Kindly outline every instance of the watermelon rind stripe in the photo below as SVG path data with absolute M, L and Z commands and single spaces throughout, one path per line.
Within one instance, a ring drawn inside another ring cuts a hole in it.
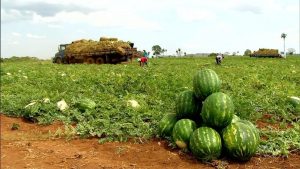
M 201 127 L 197 129 L 196 129 L 191 136 L 190 141 L 190 148 L 193 154 L 198 158 L 203 161 L 210 161 L 216 159 L 220 156 L 222 148 L 222 145 L 221 138 L 217 131 L 209 127 Z
M 234 122 L 236 123 L 232 123 L 225 128 L 222 132 L 222 136 L 224 144 L 224 146 L 230 156 L 241 161 L 248 161 L 255 153 L 259 144 L 259 138 L 257 138 L 257 135 L 251 126 L 241 122 Z
M 189 144 L 190 136 L 196 128 L 196 124 L 193 120 L 187 119 L 182 119 L 177 121 L 173 129 L 172 136 L 174 142 L 180 144 L 177 144 L 178 147 L 183 148 L 187 148 L 188 142 Z M 181 142 L 184 142 L 185 144 L 185 146 L 181 146 L 183 145 Z
M 196 73 L 193 78 L 193 85 L 195 93 L 198 99 L 204 100 L 207 97 L 211 94 L 216 92 L 220 91 L 221 82 L 217 74 L 213 70 L 209 69 L 202 69 L 197 72 Z

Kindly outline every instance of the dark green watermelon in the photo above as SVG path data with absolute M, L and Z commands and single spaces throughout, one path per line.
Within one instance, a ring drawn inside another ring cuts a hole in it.
M 225 148 L 228 155 L 235 159 L 242 161 L 248 161 L 255 153 L 259 144 L 259 140 L 260 140 L 251 126 L 241 122 L 230 123 L 226 128 L 223 129 L 222 134 L 223 144 Z
M 177 121 L 173 129 L 172 134 L 172 138 L 174 142 L 175 142 L 178 147 L 184 149 L 188 147 L 189 139 L 190 141 L 190 136 L 192 133 L 196 128 L 196 124 L 193 120 L 187 119 L 182 119 L 178 121 Z
M 218 132 L 212 128 L 208 127 L 200 127 L 193 132 L 190 138 L 189 148 L 195 156 L 203 161 L 210 161 L 216 159 L 221 155 L 222 147 L 222 143 L 221 138 Z
M 177 99 L 176 97 L 175 108 L 176 114 L 178 119 L 186 118 L 190 118 L 191 119 L 198 115 L 199 113 L 199 107 L 201 106 L 201 102 L 198 102 L 195 96 L 193 91 L 192 91 L 186 90 L 188 91 L 184 91 L 178 94 Z
M 95 109 L 96 105 L 96 103 L 92 100 L 88 98 L 85 98 L 78 100 L 75 105 L 79 110 L 83 111 Z
M 203 101 L 204 100 L 210 95 L 213 93 L 218 92 L 220 91 L 221 83 L 221 81 L 215 71 L 214 71 L 210 69 L 201 69 L 194 75 L 193 80 L 193 86 L 195 94 L 197 98 Z
M 208 96 L 205 100 L 202 107 L 201 116 L 202 118 L 204 123 L 213 128 L 217 129 L 221 129 L 225 127 L 229 124 L 231 123 L 234 113 L 234 105 L 230 97 L 222 92 L 212 93 L 209 97 Z
M 300 98 L 295 96 L 290 96 L 292 97 L 288 97 L 287 99 L 290 104 L 291 104 L 295 107 L 299 105 L 300 105 Z
M 239 121 L 241 119 L 236 115 L 234 113 L 231 123 L 233 123 Z
M 167 114 L 160 120 L 159 125 L 159 135 L 163 137 L 167 137 L 172 135 L 172 132 L 173 128 L 177 121 L 177 118 L 175 113 L 170 113 L 168 114 Z
M 258 128 L 251 122 L 247 120 L 240 119 L 236 121 L 242 123 L 243 123 L 249 126 L 253 129 L 253 131 L 255 134 L 258 140 L 256 141 L 260 142 L 260 133 L 259 135 L 260 132 Z

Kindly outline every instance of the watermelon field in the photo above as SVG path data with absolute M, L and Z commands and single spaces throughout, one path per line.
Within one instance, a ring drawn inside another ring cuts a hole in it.
M 109 64 L 54 64 L 49 60 L 40 60 L 33 58 L 24 58 L 4 59 L 1 66 L 1 165 L 8 168 L 15 164 L 19 167 L 40 168 L 47 166 L 74 168 L 90 167 L 107 168 L 230 168 L 248 167 L 253 168 L 259 166 L 267 168 L 272 165 L 276 168 L 300 168 L 300 106 L 294 106 L 288 98 L 293 97 L 300 97 L 300 56 L 289 56 L 285 59 L 238 57 L 231 57 L 227 56 L 220 65 L 216 65 L 214 57 L 166 58 L 150 59 L 148 66 L 140 67 L 137 62 L 113 65 Z M 188 90 L 193 91 L 193 77 L 201 69 L 208 69 L 213 70 L 221 80 L 220 92 L 224 93 L 230 97 L 234 106 L 234 114 L 241 119 L 249 121 L 258 129 L 260 140 L 257 148 L 253 156 L 249 161 L 243 162 L 232 160 L 226 153 L 222 153 L 217 160 L 206 162 L 199 161 L 188 149 L 181 149 L 168 137 L 162 137 L 159 130 L 160 121 L 166 114 L 175 113 L 179 103 L 176 102 L 179 94 Z M 63 158 L 63 160 L 51 159 L 58 152 L 62 152 L 57 157 Z M 43 159 L 50 159 L 50 161 L 43 163 Z M 13 159 L 7 158 L 12 155 L 17 158 Z

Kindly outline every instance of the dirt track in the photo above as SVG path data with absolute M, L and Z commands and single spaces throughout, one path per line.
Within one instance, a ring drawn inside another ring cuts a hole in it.
M 156 168 L 161 169 L 172 168 L 215 168 L 219 167 L 230 168 L 295 168 L 300 169 L 300 154 L 292 154 L 286 159 L 278 157 L 253 157 L 248 163 L 239 163 L 223 159 L 210 164 L 204 164 L 198 161 L 191 155 L 182 153 L 178 150 L 172 150 L 167 145 L 168 143 L 162 140 L 154 140 L 148 141 L 142 144 L 132 142 L 122 143 L 115 142 L 111 143 L 99 144 L 97 139 L 76 139 L 69 141 L 65 139 L 54 139 L 50 136 L 62 125 L 57 123 L 49 126 L 41 126 L 25 122 L 18 118 L 9 118 L 1 114 L 1 169 L 38 168 L 71 168 L 75 169 L 80 168 L 90 169 L 99 168 Z M 13 123 L 20 124 L 19 130 L 10 130 Z

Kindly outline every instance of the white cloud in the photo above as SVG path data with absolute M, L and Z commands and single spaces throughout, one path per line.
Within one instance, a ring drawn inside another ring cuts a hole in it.
M 177 11 L 177 13 L 180 19 L 181 19 L 188 22 L 197 21 L 205 20 L 209 20 L 215 18 L 215 14 L 214 13 L 207 10 L 195 9 L 191 9 L 193 8 L 189 9 L 181 10 Z
M 18 45 L 19 43 L 19 41 L 14 41 L 8 44 L 12 45 Z
M 76 31 L 79 33 L 82 34 L 87 34 L 88 32 L 80 29 Z
M 80 12 L 65 12 L 65 11 L 57 13 L 55 16 L 51 17 L 43 17 L 39 15 L 35 14 L 33 19 L 35 24 L 36 23 L 61 24 L 83 24 L 81 25 L 88 24 L 93 26 L 102 27 L 118 27 L 130 29 L 136 29 L 157 30 L 161 30 L 161 28 L 159 24 L 153 21 L 148 21 L 145 19 L 132 12 L 128 12 L 127 10 L 105 10 L 107 11 L 92 12 L 87 14 Z
M 47 26 L 50 28 L 62 29 L 64 27 L 62 25 L 58 24 L 48 24 Z
M 16 32 L 12 32 L 11 34 L 16 37 L 20 37 L 22 35 L 20 33 Z
M 29 33 L 28 34 L 27 32 L 26 37 L 34 39 L 42 39 L 46 38 L 46 36 L 36 35 Z

